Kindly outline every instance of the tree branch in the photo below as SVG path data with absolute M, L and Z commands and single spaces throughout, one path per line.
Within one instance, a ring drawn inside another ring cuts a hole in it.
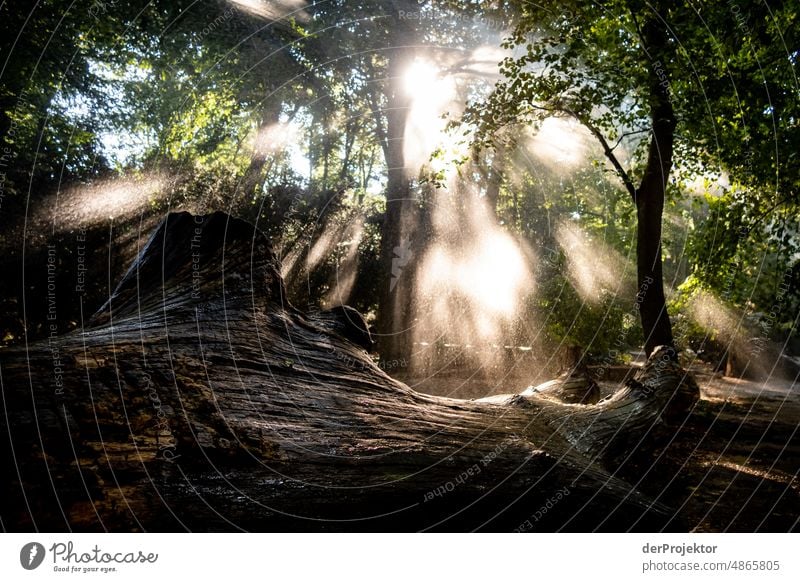
M 638 134 L 650 132 L 652 130 L 648 128 L 649 129 L 645 129 L 629 132 L 623 133 L 615 143 L 611 149 L 612 151 L 616 149 L 624 138 L 629 136 Z
M 533 104 L 528 104 L 531 109 L 547 112 L 551 114 L 555 114 L 562 113 L 575 119 L 590 131 L 590 132 L 600 143 L 606 157 L 608 159 L 634 201 L 636 201 L 636 188 L 629 174 L 622 165 L 614 153 L 614 149 L 618 146 L 623 137 L 636 133 L 642 133 L 646 131 L 652 131 L 649 129 L 623 134 L 612 148 L 602 132 L 587 119 L 575 111 L 567 107 L 546 107 Z
M 569 113 L 590 131 L 595 138 L 599 141 L 606 157 L 611 163 L 633 200 L 636 201 L 636 188 L 630 176 L 614 154 L 614 150 L 619 144 L 619 140 L 612 148 L 600 130 L 587 120 L 583 119 L 575 113 L 570 111 Z

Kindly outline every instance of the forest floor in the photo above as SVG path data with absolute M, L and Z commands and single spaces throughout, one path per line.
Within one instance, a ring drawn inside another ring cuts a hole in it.
M 688 415 L 649 439 L 652 444 L 637 448 L 615 473 L 653 498 L 674 508 L 676 521 L 689 531 L 778 532 L 800 531 L 800 384 L 789 380 L 777 379 L 761 382 L 726 377 L 714 372 L 708 364 L 696 364 L 690 370 L 701 388 L 701 398 Z M 460 398 L 476 398 L 503 392 L 495 383 L 449 375 L 444 378 L 423 378 L 403 377 L 403 381 L 419 391 Z M 613 392 L 619 385 L 614 382 L 602 382 L 604 395 Z M 524 388 L 511 378 L 506 392 L 518 392 Z
M 676 513 L 693 531 L 798 531 L 800 515 L 800 441 L 797 434 L 800 427 L 800 386 L 795 382 L 780 379 L 758 382 L 720 376 L 705 367 L 691 370 L 701 389 L 701 398 L 671 443 L 663 447 L 664 453 L 645 477 L 642 489 L 651 494 L 663 492 L 662 499 L 677 509 Z

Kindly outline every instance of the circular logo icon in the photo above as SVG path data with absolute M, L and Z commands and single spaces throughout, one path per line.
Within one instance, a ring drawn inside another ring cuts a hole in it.
M 33 570 L 40 566 L 45 557 L 45 549 L 42 544 L 35 542 L 31 542 L 24 545 L 20 552 L 20 562 L 23 568 L 27 570 Z

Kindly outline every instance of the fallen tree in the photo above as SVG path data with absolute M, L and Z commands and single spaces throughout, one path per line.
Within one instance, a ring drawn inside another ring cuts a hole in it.
M 81 330 L 0 354 L 4 484 L 0 509 L 4 528 L 10 530 L 398 530 L 659 530 L 667 523 L 680 530 L 667 507 L 655 504 L 613 473 L 627 455 L 683 414 L 697 397 L 697 387 L 667 350 L 657 350 L 637 377 L 611 397 L 592 405 L 562 403 L 545 389 L 472 401 L 441 398 L 417 393 L 386 375 L 363 349 L 338 332 L 328 319 L 303 314 L 287 302 L 277 259 L 264 235 L 250 224 L 221 213 L 204 216 L 170 213 L 151 237 L 105 306 Z

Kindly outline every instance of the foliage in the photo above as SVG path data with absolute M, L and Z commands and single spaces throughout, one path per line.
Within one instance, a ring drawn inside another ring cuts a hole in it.
M 563 254 L 556 265 L 546 265 L 540 274 L 541 285 L 537 292 L 533 309 L 537 320 L 542 322 L 549 343 L 580 346 L 587 356 L 587 361 L 608 363 L 622 359 L 627 352 L 635 346 L 641 345 L 642 336 L 636 313 L 630 301 L 607 290 L 601 291 L 600 301 L 590 302 L 580 296 L 573 284 L 564 274 Z
M 474 128 L 478 147 L 516 148 L 521 126 L 539 127 L 549 117 L 574 117 L 594 135 L 600 145 L 598 165 L 613 171 L 630 192 L 642 167 L 645 139 L 649 130 L 650 68 L 663 69 L 677 117 L 675 170 L 670 186 L 663 248 L 677 285 L 686 275 L 687 266 L 699 282 L 726 302 L 757 312 L 772 310 L 781 285 L 789 284 L 789 297 L 778 302 L 779 327 L 789 331 L 798 305 L 798 199 L 797 164 L 792 163 L 797 149 L 798 85 L 796 79 L 797 3 L 784 1 L 773 7 L 741 5 L 733 0 L 723 7 L 684 2 L 645 3 L 612 0 L 599 2 L 569 1 L 554 7 L 525 2 L 509 2 L 518 15 L 517 27 L 503 45 L 511 54 L 502 62 L 502 77 L 489 99 L 474 101 L 464 119 Z M 655 18 L 666 26 L 671 50 L 650 56 L 640 40 L 644 21 Z M 669 215 L 689 224 L 691 230 L 684 234 L 670 226 Z M 698 176 L 707 188 L 698 196 L 695 189 Z M 575 214 L 586 213 L 584 203 L 577 200 Z M 711 181 L 723 186 L 708 190 Z M 527 221 L 538 213 L 524 212 Z M 679 244 L 686 239 L 685 257 Z
M 328 227 L 339 233 L 349 224 L 364 224 L 355 255 L 357 277 L 349 300 L 363 311 L 374 311 L 386 265 L 380 266 L 381 242 L 387 230 L 384 199 L 391 164 L 390 147 L 402 151 L 403 131 L 388 132 L 393 109 L 408 107 L 401 81 L 403 68 L 420 56 L 442 63 L 443 74 L 459 76 L 470 68 L 465 50 L 483 44 L 497 48 L 499 30 L 480 25 L 488 20 L 516 25 L 502 45 L 506 55 L 490 99 L 487 82 L 464 83 L 460 90 L 470 102 L 464 121 L 485 149 L 464 163 L 464 179 L 489 200 L 499 223 L 541 253 L 557 249 L 556 227 L 567 220 L 626 259 L 633 255 L 635 214 L 626 186 L 641 176 L 651 126 L 649 78 L 656 60 L 668 75 L 676 119 L 676 161 L 669 187 L 663 235 L 666 280 L 672 283 L 676 333 L 684 345 L 697 349 L 710 331 L 691 319 L 687 302 L 701 290 L 712 294 L 726 306 L 769 321 L 771 336 L 789 335 L 800 305 L 799 136 L 798 3 L 645 2 L 638 0 L 565 0 L 557 5 L 516 1 L 425 1 L 331 0 L 265 16 L 226 1 L 97 2 L 82 11 L 66 1 L 53 0 L 25 9 L 0 5 L 2 76 L 0 86 L 0 196 L 35 204 L 54 191 L 110 174 L 159 173 L 170 176 L 168 194 L 149 209 L 154 214 L 170 208 L 223 209 L 256 222 L 287 251 L 315 243 Z M 530 307 L 532 320 L 545 319 L 550 340 L 579 343 L 599 357 L 620 341 L 631 347 L 641 340 L 630 321 L 630 301 L 606 294 L 596 303 L 586 303 L 574 286 L 562 259 L 539 267 L 541 284 Z M 569 166 L 534 155 L 531 136 L 550 118 L 575 119 L 588 130 L 587 162 Z M 334 246 L 311 272 L 298 271 L 291 283 L 306 303 L 316 306 L 330 293 L 350 247 Z M 663 18 L 670 49 L 655 57 L 642 50 L 641 26 L 651 18 Z M 442 185 L 452 160 L 441 150 L 432 161 Z

